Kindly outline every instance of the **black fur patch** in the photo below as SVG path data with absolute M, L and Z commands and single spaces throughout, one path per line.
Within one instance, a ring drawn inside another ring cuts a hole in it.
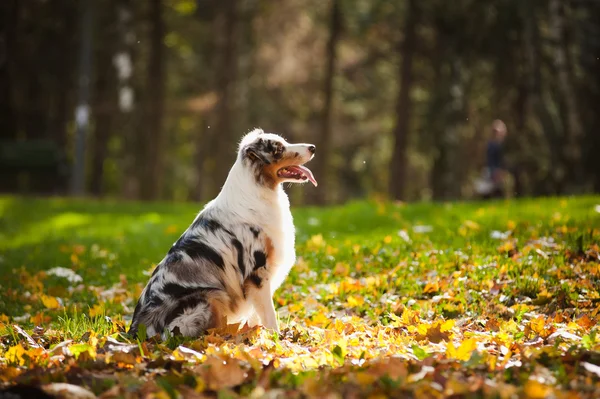
M 255 144 L 247 147 L 245 151 L 246 158 L 251 162 L 256 165 L 262 163 L 268 165 L 271 163 L 263 153 L 262 146 L 258 145 L 259 144 Z
M 255 260 L 254 270 L 258 269 L 258 268 L 266 266 L 266 255 L 264 252 L 260 251 L 255 251 L 254 254 L 254 262 Z
M 169 314 L 164 321 L 164 325 L 167 326 L 174 320 L 178 317 L 183 314 L 185 310 L 191 308 L 195 307 L 201 303 L 206 301 L 204 295 L 200 294 L 190 295 L 185 297 L 178 301 L 177 305 Z
M 163 301 L 156 293 L 152 293 L 148 298 L 146 298 L 145 306 L 149 308 L 156 308 L 162 306 L 164 302 Z
M 191 227 L 194 228 L 203 228 L 211 232 L 215 232 L 215 231 L 223 228 L 223 226 L 218 222 L 212 219 L 208 219 L 204 217 L 200 217 L 195 221 L 194 222 Z
M 158 265 L 157 265 L 155 269 L 153 271 L 151 277 L 154 277 L 158 272 L 161 266 L 160 264 Z M 171 254 L 166 258 L 168 259 L 172 256 L 170 255 L 174 255 L 176 254 Z M 182 257 L 180 256 L 182 255 L 178 254 L 179 257 Z
M 146 303 L 149 301 L 152 294 L 152 287 L 153 283 L 152 278 L 147 285 L 144 295 L 144 303 Z
M 255 238 L 259 238 L 258 237 L 260 233 L 260 230 L 259 229 L 252 226 L 251 225 L 250 229 L 253 234 Z
M 138 327 L 140 314 L 141 310 L 141 303 L 138 299 L 138 303 L 136 305 L 132 319 L 132 323 L 128 332 L 129 335 L 136 336 L 137 334 Z
M 196 293 L 205 289 L 206 288 L 200 287 L 185 287 L 176 283 L 168 283 L 163 286 L 162 290 L 164 294 L 168 295 L 174 298 L 178 298 L 190 295 Z
M 169 252 L 165 260 L 165 264 L 171 264 L 180 262 L 183 258 L 182 254 L 178 251 L 174 250 L 173 251 L 169 251 Z M 155 274 L 160 266 L 159 264 L 153 273 L 154 276 L 154 272 Z
M 245 276 L 246 270 L 243 251 L 244 249 L 242 244 L 238 239 L 234 238 L 232 241 L 233 246 L 236 248 L 238 256 L 238 267 L 243 278 Z
M 248 281 L 252 284 L 258 288 L 261 288 L 262 284 L 262 278 L 255 273 L 251 273 L 247 279 L 247 281 Z
M 169 252 L 171 253 L 177 250 L 183 251 L 193 259 L 207 259 L 224 270 L 224 262 L 222 256 L 209 246 L 201 241 L 195 241 L 189 238 L 181 237 Z

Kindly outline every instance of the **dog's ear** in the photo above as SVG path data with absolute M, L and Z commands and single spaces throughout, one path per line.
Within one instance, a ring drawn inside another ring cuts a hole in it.
M 260 160 L 260 158 L 254 148 L 250 147 L 248 147 L 245 151 L 246 157 L 247 157 L 252 161 L 256 161 Z
M 265 164 L 270 164 L 269 160 L 264 156 L 259 149 L 254 146 L 249 146 L 243 150 L 246 158 L 248 159 L 252 162 L 261 162 Z
M 263 130 L 259 129 L 255 129 L 245 135 L 240 142 L 239 146 L 239 150 L 241 150 L 246 147 L 252 144 L 260 135 L 264 133 Z

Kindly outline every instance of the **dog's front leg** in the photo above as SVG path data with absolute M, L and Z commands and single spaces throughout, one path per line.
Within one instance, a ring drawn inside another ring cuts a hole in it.
M 248 293 L 248 298 L 254 308 L 256 314 L 260 320 L 262 325 L 267 328 L 279 333 L 279 330 L 277 320 L 277 316 L 271 295 L 270 283 L 268 277 L 262 278 L 257 275 L 249 279 L 251 282 L 250 289 Z

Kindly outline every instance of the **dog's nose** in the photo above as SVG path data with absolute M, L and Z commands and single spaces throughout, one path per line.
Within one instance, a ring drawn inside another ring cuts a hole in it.
M 316 150 L 316 147 L 314 145 L 310 145 L 308 149 L 312 154 L 314 154 Z

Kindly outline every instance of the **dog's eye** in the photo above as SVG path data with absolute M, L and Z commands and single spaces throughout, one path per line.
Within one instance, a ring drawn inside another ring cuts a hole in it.
M 274 154 L 279 155 L 280 155 L 284 152 L 284 148 L 282 144 L 276 142 L 274 150 Z

